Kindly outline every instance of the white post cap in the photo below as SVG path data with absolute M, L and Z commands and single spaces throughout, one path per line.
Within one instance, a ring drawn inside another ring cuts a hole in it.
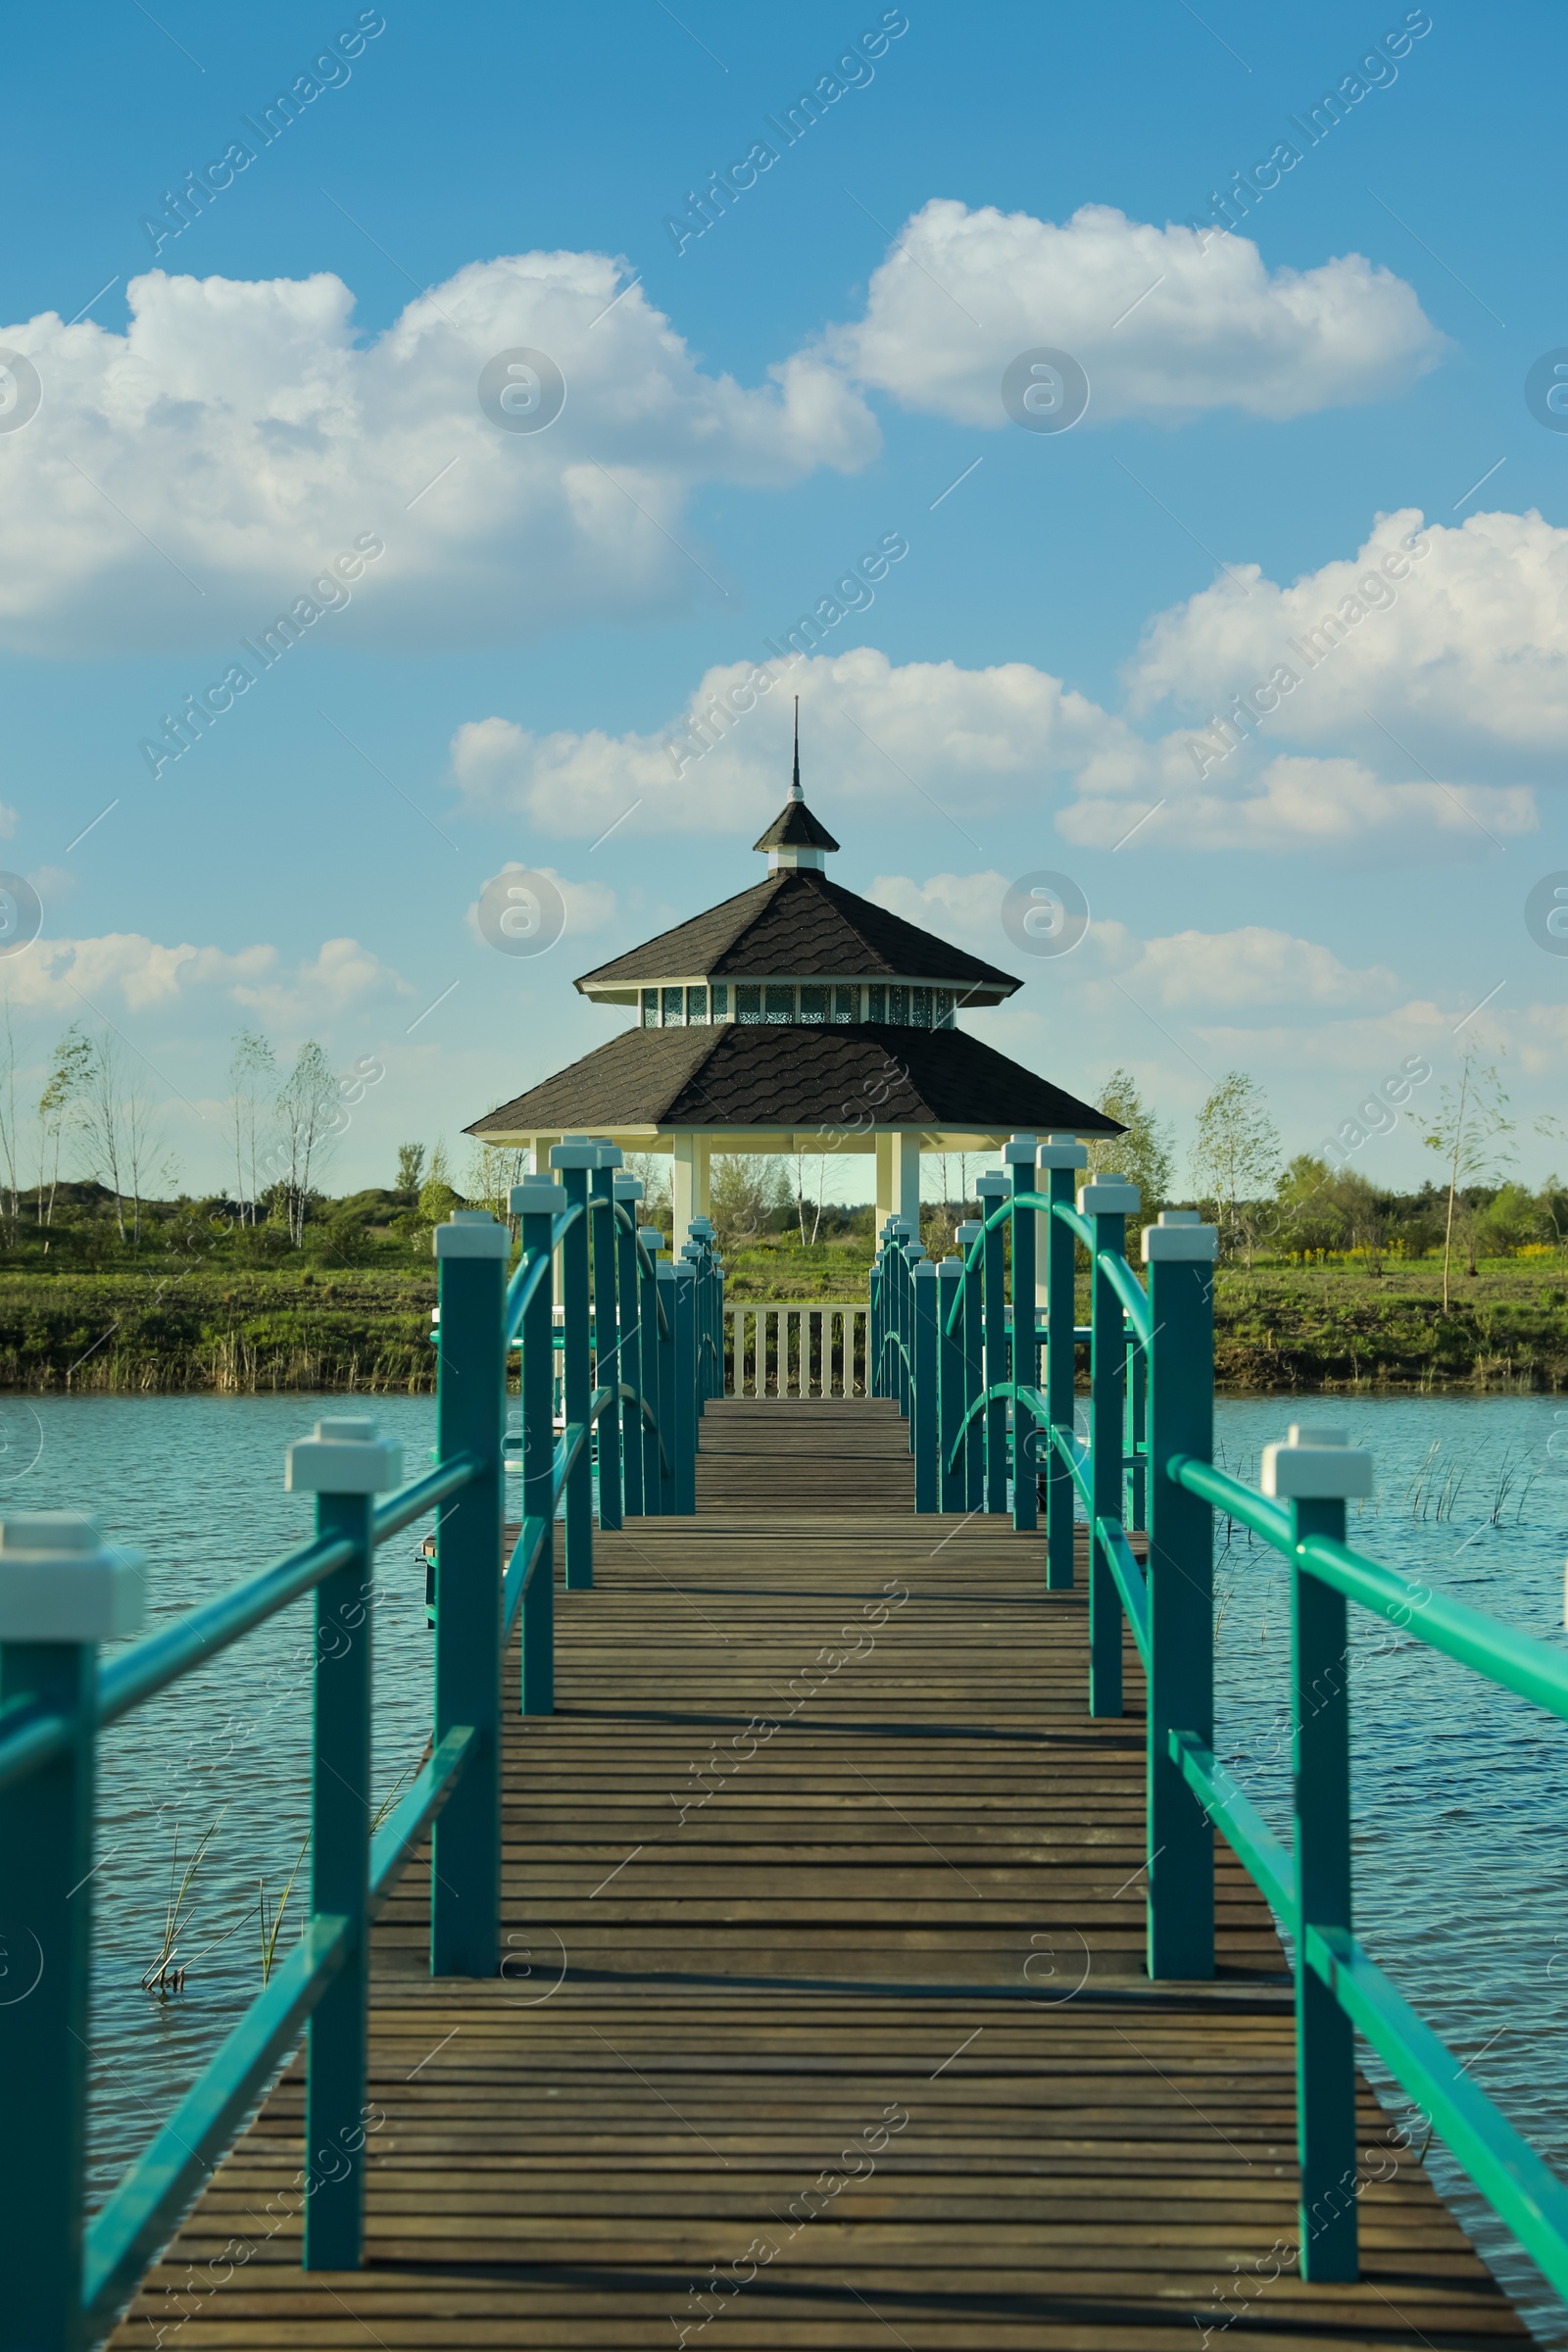
M 600 1146 L 586 1138 L 570 1137 L 550 1149 L 549 1162 L 552 1169 L 592 1169 L 600 1164 Z
M 525 1179 L 509 1190 L 509 1204 L 512 1215 L 563 1215 L 569 1205 L 568 1197 L 564 1189 L 547 1177 L 537 1176 Z
M 956 1228 L 956 1238 L 962 1243 L 971 1244 L 980 1236 L 984 1229 L 983 1224 L 977 1220 L 966 1220 Z
M 1265 1446 L 1262 1457 L 1261 1492 L 1276 1498 L 1345 1498 L 1369 1496 L 1373 1491 L 1373 1458 L 1370 1451 L 1349 1447 L 1345 1430 L 1320 1424 L 1291 1425 L 1287 1442 Z
M 1001 1198 L 1011 1192 L 1010 1181 L 1003 1170 L 990 1169 L 982 1172 L 976 1179 L 976 1193 L 979 1198 Z
M 1035 1162 L 1039 1140 L 1031 1135 L 1014 1135 L 1003 1148 L 1003 1160 L 1009 1166 L 1032 1166 Z
M 498 1223 L 488 1210 L 455 1210 L 447 1223 L 435 1228 L 433 1234 L 433 1254 L 438 1258 L 505 1258 L 510 1255 L 511 1240 L 506 1227 Z
M 1079 1212 L 1084 1215 L 1110 1214 L 1132 1215 L 1137 1213 L 1141 1205 L 1142 1196 L 1139 1188 L 1118 1177 L 1111 1176 L 1093 1180 L 1078 1190 L 1077 1202 Z
M 1038 1165 L 1047 1169 L 1081 1169 L 1087 1166 L 1088 1151 L 1073 1135 L 1053 1133 L 1040 1146 L 1037 1156 Z
M 105 1544 L 98 1520 L 70 1510 L 6 1514 L 0 1521 L 0 1642 L 93 1642 L 140 1632 L 145 1616 L 145 1555 L 129 1547 Z
M 1199 1211 L 1168 1210 L 1160 1212 L 1157 1223 L 1144 1228 L 1142 1240 L 1142 1257 L 1145 1264 L 1173 1261 L 1214 1263 L 1217 1255 L 1217 1228 L 1202 1224 Z
M 937 1263 L 937 1271 L 940 1277 L 952 1280 L 956 1280 L 961 1277 L 964 1271 L 964 1262 L 960 1255 L 949 1254 Z
M 600 1168 L 617 1169 L 623 1165 L 624 1155 L 620 1148 L 605 1138 L 597 1141 L 598 1159 L 597 1163 Z
M 633 1174 L 616 1173 L 612 1180 L 612 1189 L 616 1197 L 622 1200 L 634 1200 L 642 1198 L 644 1188 L 642 1180 Z
M 376 1437 L 374 1421 L 363 1418 L 332 1417 L 317 1421 L 314 1437 L 295 1442 L 286 1451 L 285 1492 L 326 1494 L 377 1494 L 396 1488 L 402 1481 L 402 1446 Z
M 937 1264 L 930 1259 L 922 1250 L 919 1254 L 919 1261 L 913 1266 L 913 1274 L 915 1278 L 927 1277 L 935 1279 L 938 1272 Z
M 908 1245 L 906 1251 L 906 1259 L 918 1267 L 918 1263 L 927 1259 L 927 1252 L 923 1245 L 916 1241 Z

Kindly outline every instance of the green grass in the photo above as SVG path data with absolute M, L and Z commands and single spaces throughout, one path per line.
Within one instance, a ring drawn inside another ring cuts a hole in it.
M 0 1273 L 0 1388 L 35 1391 L 429 1390 L 436 1368 L 427 1334 L 436 1282 L 429 1260 L 342 1268 L 294 1261 L 276 1270 L 165 1261 L 145 1270 Z M 1484 1261 L 1478 1278 L 1455 1273 L 1449 1313 L 1441 1310 L 1441 1263 L 1432 1257 L 1370 1275 L 1362 1265 L 1225 1267 L 1216 1279 L 1216 1369 L 1222 1386 L 1246 1391 L 1366 1387 L 1568 1390 L 1568 1272 L 1546 1258 Z M 728 1271 L 732 1302 L 864 1299 L 870 1252 L 863 1241 L 842 1240 L 808 1249 L 787 1240 L 739 1250 Z M 1088 1319 L 1087 1277 L 1080 1277 L 1078 1317 Z

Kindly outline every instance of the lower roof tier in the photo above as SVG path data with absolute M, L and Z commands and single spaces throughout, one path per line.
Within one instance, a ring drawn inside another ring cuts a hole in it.
M 1069 1132 L 1082 1137 L 1120 1135 L 1118 1123 L 962 1031 L 863 1024 L 843 1027 L 749 1026 L 729 1023 L 708 1028 L 631 1029 L 471 1124 L 466 1131 L 483 1141 L 522 1144 L 544 1135 L 579 1132 L 651 1142 L 677 1130 L 707 1135 L 718 1150 L 856 1149 L 876 1130 L 914 1129 L 958 1149 L 960 1139 L 1001 1139 L 1012 1133 Z

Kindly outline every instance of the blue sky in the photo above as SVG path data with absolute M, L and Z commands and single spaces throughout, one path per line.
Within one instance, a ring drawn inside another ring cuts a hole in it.
M 28 1101 L 50 1045 L 73 1017 L 127 1039 L 190 1190 L 221 1184 L 228 1041 L 242 1024 L 387 1068 L 339 1146 L 333 1185 L 387 1181 L 399 1138 L 436 1139 L 607 1038 L 623 1017 L 578 1001 L 571 976 L 761 874 L 749 846 L 783 798 L 789 696 L 801 692 L 807 790 L 843 844 L 834 875 L 1023 975 L 1021 996 L 972 1029 L 1083 1095 L 1123 1062 L 1184 1138 L 1210 1080 L 1239 1063 L 1264 1084 L 1289 1149 L 1310 1149 L 1406 1057 L 1431 1061 L 1430 1099 L 1471 1043 L 1505 1069 L 1526 1174 L 1565 1156 L 1532 1125 L 1561 1105 L 1567 964 L 1526 929 L 1527 896 L 1567 861 L 1561 781 L 1568 727 L 1568 440 L 1526 406 L 1530 366 L 1568 341 L 1559 229 L 1541 193 L 1566 37 L 1559 13 L 1146 4 L 1108 19 L 1029 8 L 756 12 L 637 0 L 593 11 L 223 10 L 112 0 L 78 30 L 44 17 L 17 28 L 10 170 L 27 230 L 9 250 L 5 347 L 37 372 L 38 412 L 0 439 L 0 647 L 10 742 L 0 860 L 40 891 L 43 935 L 1 962 Z M 382 549 L 178 760 L 141 748 L 360 539 Z M 512 862 L 559 877 L 567 931 L 538 959 L 498 956 L 472 915 L 483 885 Z M 1075 880 L 1093 919 L 1072 956 L 1020 958 L 1000 925 L 1006 885 L 1042 868 Z M 1018 429 L 1000 397 L 1005 363 L 1037 347 L 1071 351 L 1089 374 L 1088 413 L 1059 435 Z M 557 362 L 566 401 L 545 432 L 500 430 L 475 396 L 484 362 L 523 347 Z M 709 691 L 761 663 L 772 691 L 678 781 L 664 742 Z M 885 538 L 908 549 L 790 672 L 765 650 Z M 1410 1118 L 1354 1161 L 1386 1183 L 1434 1171 Z M 1286 662 L 1300 680 L 1227 739 L 1213 718 Z M 772 122 L 826 74 L 845 85 L 792 145 Z M 702 236 L 668 226 L 716 172 L 733 190 Z M 322 86 L 268 143 L 249 126 L 302 75 Z M 1336 612 L 1342 637 L 1311 670 L 1288 647 Z M 179 233 L 165 199 L 195 172 L 210 191 Z M 1254 186 L 1229 231 L 1212 199 L 1243 172 Z M 1341 118 L 1311 140 L 1309 111 L 1333 90 Z

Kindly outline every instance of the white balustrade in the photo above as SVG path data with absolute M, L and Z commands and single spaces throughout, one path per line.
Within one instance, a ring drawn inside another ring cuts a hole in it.
M 725 1310 L 728 1332 L 726 1395 L 762 1397 L 865 1396 L 866 1306 L 818 1300 L 808 1302 L 730 1304 Z

